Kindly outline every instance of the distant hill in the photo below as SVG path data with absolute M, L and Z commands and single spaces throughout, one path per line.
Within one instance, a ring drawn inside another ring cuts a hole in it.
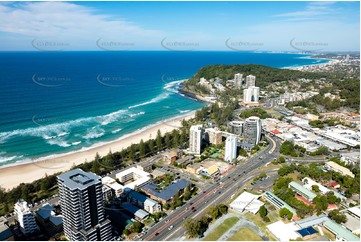
M 192 77 L 185 84 L 185 86 L 197 84 L 200 78 L 203 77 L 207 79 L 218 77 L 224 80 L 228 80 L 233 79 L 235 73 L 239 73 L 243 74 L 244 79 L 248 75 L 252 75 L 256 76 L 256 86 L 263 87 L 270 83 L 275 82 L 293 80 L 300 78 L 318 79 L 324 77 L 329 77 L 329 73 L 321 73 L 303 72 L 296 70 L 284 69 L 280 69 L 262 65 L 250 64 L 245 65 L 212 65 L 203 67 Z

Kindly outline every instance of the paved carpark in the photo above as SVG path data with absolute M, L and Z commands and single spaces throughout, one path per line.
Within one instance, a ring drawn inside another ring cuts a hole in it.
M 264 190 L 270 191 L 274 182 L 274 180 L 278 178 L 279 177 L 277 172 L 273 172 L 269 174 L 268 174 L 266 178 L 263 179 L 265 180 L 254 182 L 253 189 L 254 190 L 266 191 Z
M 176 175 L 177 179 L 183 178 L 188 180 L 190 181 L 198 187 L 199 189 L 204 190 L 205 190 L 210 187 L 211 183 L 212 185 L 213 183 L 211 179 L 207 180 L 204 180 L 204 179 L 200 177 L 189 173 L 182 169 L 172 167 L 171 165 L 166 165 L 156 164 L 161 167 L 159 169 L 167 173 L 171 173 Z M 194 181 L 197 180 L 197 182 Z

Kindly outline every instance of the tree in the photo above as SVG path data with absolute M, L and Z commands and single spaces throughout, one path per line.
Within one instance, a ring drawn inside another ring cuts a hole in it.
M 157 148 L 158 151 L 162 150 L 162 142 L 163 144 L 161 132 L 159 129 L 157 132 L 156 142 Z
M 280 156 L 278 160 L 279 160 L 280 163 L 285 163 L 286 161 L 285 157 L 284 156 Z
M 45 191 L 48 190 L 49 186 L 50 187 L 48 176 L 46 173 L 45 176 L 42 180 L 41 178 L 40 185 L 41 190 Z
M 320 190 L 318 185 L 312 185 L 312 190 L 316 192 L 319 192 Z
M 171 135 L 168 133 L 165 134 L 165 140 L 164 138 L 165 142 L 165 147 L 167 148 L 171 148 Z
M 284 155 L 291 155 L 291 153 L 295 151 L 295 148 L 292 142 L 288 141 L 284 141 L 286 142 L 283 142 L 280 148 L 280 153 Z
M 281 208 L 283 209 L 280 209 L 279 213 L 280 217 L 290 219 L 288 220 L 292 219 L 293 214 L 286 208 Z
M 131 233 L 128 229 L 124 229 L 123 232 L 124 235 L 127 236 Z
M 100 174 L 100 156 L 98 152 L 97 152 L 95 156 L 95 158 L 93 162 L 92 163 L 91 172 L 95 173 L 96 174 Z
M 210 216 L 210 218 L 211 216 L 213 220 L 218 219 L 216 218 L 220 217 L 221 214 L 218 208 L 219 207 L 214 206 L 210 206 L 207 210 L 206 214 Z
M 183 128 L 181 133 L 180 136 L 179 142 L 181 146 L 181 147 L 185 147 L 185 145 L 187 141 L 187 130 L 184 128 Z
M 151 154 L 155 154 L 156 149 L 155 148 L 155 143 L 154 139 L 150 139 L 148 142 L 148 147 Z
M 228 212 L 228 207 L 224 204 L 220 204 L 217 206 L 220 213 L 224 215 L 225 214 Z
M 142 223 L 138 222 L 134 222 L 131 227 L 131 230 L 134 232 L 139 233 L 141 232 L 144 225 Z
M 189 218 L 183 223 L 183 227 L 185 228 L 187 235 L 191 238 L 199 237 L 201 235 L 205 232 L 208 226 L 208 224 L 204 224 L 204 219 L 198 220 L 190 218 Z
M 328 204 L 327 197 L 322 195 L 317 195 L 312 201 L 316 206 L 316 208 L 319 212 L 324 211 L 328 208 Z
M 146 154 L 146 150 L 145 145 L 143 140 L 142 138 L 139 144 L 139 152 L 140 158 L 144 158 Z
M 342 213 L 337 210 L 333 210 L 328 214 L 330 218 L 334 220 L 335 222 L 340 224 L 341 223 L 345 223 L 347 222 L 347 218 L 345 214 Z
M 21 186 L 21 192 L 22 190 L 21 198 L 26 201 L 29 201 L 29 190 L 27 185 L 29 184 L 23 184 L 23 186 Z
M 4 206 L 3 208 L 3 212 L 6 216 L 10 211 L 9 210 L 8 204 L 6 203 L 5 203 L 2 205 Z
M 263 218 L 267 216 L 268 212 L 264 205 L 260 207 L 259 212 L 260 216 Z
M 179 145 L 179 141 L 180 137 L 179 130 L 175 129 L 172 131 L 172 147 L 177 147 Z

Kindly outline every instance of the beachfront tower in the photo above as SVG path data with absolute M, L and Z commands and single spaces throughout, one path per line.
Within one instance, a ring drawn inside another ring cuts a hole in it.
M 190 150 L 189 153 L 199 155 L 201 154 L 201 150 L 202 140 L 203 130 L 202 125 L 193 125 L 195 126 L 191 126 L 190 131 L 189 150 Z
M 74 169 L 58 176 L 58 182 L 60 202 L 63 218 L 64 233 L 68 239 L 74 241 L 78 240 L 87 241 L 107 241 L 112 239 L 110 220 L 106 219 L 104 210 L 102 185 L 101 178 L 93 173 L 84 171 L 80 169 Z
M 230 135 L 226 138 L 225 147 L 225 151 L 224 160 L 228 162 L 234 161 L 232 160 L 236 158 L 237 158 L 237 136 L 235 135 Z
M 15 204 L 14 208 L 15 218 L 19 224 L 20 229 L 23 234 L 27 235 L 35 233 L 39 231 L 39 228 L 35 220 L 35 215 L 31 212 L 29 207 L 26 201 L 25 201 L 21 199 Z
M 255 83 L 256 77 L 252 75 L 248 75 L 246 78 L 246 88 L 253 87 L 255 86 Z
M 250 144 L 254 145 L 258 144 L 261 138 L 261 130 L 262 132 L 261 122 L 260 118 L 255 116 L 251 116 L 245 120 L 244 129 L 244 142 Z
M 236 88 L 241 88 L 241 87 L 243 83 L 243 74 L 239 73 L 238 73 L 234 75 L 234 84 Z

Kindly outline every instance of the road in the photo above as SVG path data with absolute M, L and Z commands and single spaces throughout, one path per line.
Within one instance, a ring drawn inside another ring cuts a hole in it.
M 245 163 L 237 166 L 222 178 L 219 181 L 219 183 L 214 184 L 205 191 L 194 197 L 180 208 L 175 210 L 167 217 L 149 229 L 147 235 L 142 239 L 147 240 L 161 241 L 159 240 L 178 240 L 184 237 L 185 231 L 182 226 L 183 221 L 188 218 L 198 218 L 204 215 L 209 206 L 223 203 L 230 199 L 231 196 L 247 182 L 263 171 L 253 172 L 253 171 L 271 161 L 278 156 L 279 147 L 281 143 L 279 139 L 266 136 L 271 145 L 260 152 L 256 154 Z M 170 231 L 169 228 L 172 225 L 173 227 Z

